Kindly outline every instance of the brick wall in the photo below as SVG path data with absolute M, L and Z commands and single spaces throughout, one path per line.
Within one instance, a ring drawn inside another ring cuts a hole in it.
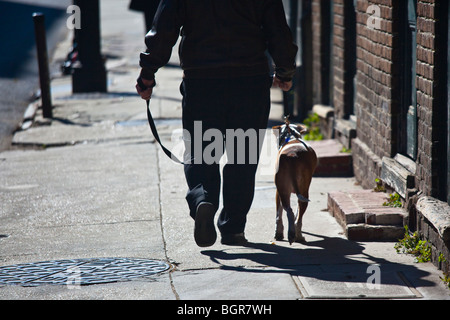
M 443 164 L 440 155 L 445 154 L 444 143 L 443 139 L 446 135 L 446 122 L 441 120 L 446 116 L 446 103 L 442 99 L 446 94 L 444 84 L 440 81 L 434 81 L 440 79 L 442 70 L 446 70 L 447 50 L 444 29 L 440 24 L 442 19 L 446 20 L 445 16 L 439 17 L 443 11 L 446 15 L 447 10 L 443 1 L 427 0 L 420 0 L 417 4 L 417 26 L 418 30 L 417 37 L 417 58 L 416 69 L 417 75 L 416 79 L 418 118 L 418 153 L 416 179 L 416 186 L 426 195 L 439 197 L 439 188 L 447 181 L 440 181 L 442 176 L 439 164 Z
M 333 12 L 334 16 L 333 34 L 333 82 L 334 86 L 333 95 L 333 104 L 335 111 L 335 117 L 339 119 L 344 117 L 345 102 L 344 95 L 344 75 L 345 69 L 344 62 L 345 52 L 344 48 L 345 42 L 344 8 L 345 0 L 336 0 L 334 4 L 334 8 Z
M 355 9 L 349 0 L 334 0 L 332 8 L 332 48 L 327 48 L 325 41 L 329 35 L 325 32 L 323 10 L 329 2 L 325 0 L 311 0 L 312 42 L 313 104 L 324 104 L 325 60 L 330 51 L 332 63 L 329 73 L 332 77 L 332 103 L 334 110 L 334 120 L 345 119 L 353 112 L 356 116 L 356 125 L 357 137 L 352 143 L 354 171 L 355 177 L 364 187 L 372 188 L 376 177 L 380 177 L 382 157 L 393 157 L 398 153 L 405 153 L 406 144 L 405 113 L 404 90 L 403 62 L 407 53 L 404 49 L 401 28 L 405 27 L 399 17 L 404 13 L 404 3 L 392 0 L 357 0 Z M 447 123 L 446 83 L 442 80 L 447 69 L 447 22 L 448 2 L 444 0 L 417 0 L 417 60 L 416 64 L 417 110 L 417 133 L 416 188 L 424 194 L 442 199 L 447 187 L 443 177 L 446 177 L 446 153 L 448 124 Z M 380 10 L 378 23 L 374 28 L 369 26 L 369 19 L 376 16 L 367 9 L 373 5 Z M 356 21 L 351 19 L 352 10 L 356 10 Z M 356 48 L 352 55 L 351 40 Z M 352 33 L 350 28 L 355 25 L 357 30 Z M 356 72 L 355 86 L 352 78 Z
M 313 38 L 313 48 L 312 46 L 313 54 L 313 104 L 322 104 L 321 98 L 322 94 L 321 86 L 320 84 L 322 80 L 321 73 L 322 66 L 321 65 L 322 52 L 321 43 L 321 23 L 320 0 L 312 0 L 312 27 L 314 31 L 312 36 Z
M 431 162 L 432 148 L 432 135 L 433 131 L 432 126 L 433 93 L 434 65 L 435 56 L 434 52 L 435 46 L 435 21 L 433 20 L 435 8 L 434 3 L 418 1 L 418 18 L 417 22 L 418 32 L 417 40 L 418 44 L 417 51 L 417 79 L 416 83 L 417 89 L 418 119 L 418 158 L 416 183 L 426 196 L 431 194 L 432 178 L 433 175 Z
M 369 1 L 359 0 L 357 4 L 357 78 L 355 108 L 357 119 L 357 138 L 353 144 L 355 177 L 366 187 L 373 185 L 372 179 L 379 175 L 381 159 L 385 156 L 392 157 L 401 152 L 400 139 L 404 125 L 401 121 L 405 111 L 400 109 L 401 83 L 401 53 L 399 33 L 400 25 L 398 19 L 393 19 L 400 15 L 398 2 L 388 0 L 373 0 Z M 417 108 L 418 126 L 416 172 L 416 188 L 426 195 L 442 198 L 446 188 L 445 173 L 446 168 L 447 122 L 446 83 L 442 80 L 447 69 L 447 2 L 443 0 L 417 0 L 417 59 L 416 66 Z M 370 16 L 366 10 L 371 4 L 379 7 L 381 16 L 379 28 L 368 28 L 367 23 Z
M 410 212 L 408 225 L 432 244 L 432 263 L 449 272 L 450 264 L 438 260 L 441 253 L 449 260 L 450 235 L 442 236 L 443 224 L 448 224 L 447 184 L 448 102 L 447 72 L 448 68 L 448 0 L 417 0 L 417 24 L 416 43 L 412 43 L 414 22 L 410 20 L 414 15 L 406 0 L 357 0 L 355 9 L 348 0 L 333 0 L 332 72 L 333 76 L 333 103 L 335 122 L 345 122 L 353 105 L 357 123 L 357 137 L 351 142 L 354 175 L 364 188 L 374 188 L 376 178 L 388 177 L 391 172 L 398 173 L 397 167 L 386 166 L 396 161 L 382 158 L 395 158 L 401 168 L 408 168 L 407 173 L 400 178 L 400 184 L 392 183 L 390 187 L 401 189 L 404 185 L 405 208 Z M 324 35 L 323 16 L 324 0 L 312 0 L 312 7 L 314 102 L 322 104 L 324 72 Z M 411 96 L 410 91 L 417 96 L 417 154 L 414 172 L 414 161 L 398 154 L 414 156 L 413 139 L 409 139 L 415 128 L 407 125 L 412 123 L 408 113 Z M 373 5 L 380 11 L 376 26 L 369 26 L 369 20 L 375 16 L 368 8 Z M 349 75 L 356 64 L 355 92 L 353 90 L 353 77 Z M 352 39 L 356 42 L 356 57 L 351 55 Z M 416 76 L 411 73 L 410 63 L 416 66 Z M 357 26 L 355 33 L 351 32 L 352 23 Z M 410 174 L 414 176 L 414 187 L 411 183 Z M 350 19 L 355 11 L 356 21 Z M 441 205 L 437 211 L 434 203 Z M 339 130 L 335 124 L 335 133 Z M 416 88 L 412 86 L 414 79 Z
M 446 199 L 447 183 L 446 171 L 447 167 L 447 133 L 449 129 L 447 121 L 447 86 L 446 82 L 448 42 L 448 0 L 417 0 L 417 52 L 416 75 L 418 125 L 418 151 L 415 180 L 416 188 L 421 191 L 420 197 L 415 207 L 416 215 L 416 228 L 420 235 L 431 244 L 432 252 L 431 261 L 439 268 L 448 273 L 450 269 L 450 239 L 439 234 L 438 229 L 442 232 L 441 226 L 447 224 L 450 209 L 446 201 L 438 201 Z M 445 260 L 440 259 L 440 255 L 444 255 Z M 427 206 L 427 202 L 433 204 Z
M 355 30 L 355 10 L 352 2 L 344 0 L 335 0 L 333 8 L 333 103 L 335 110 L 335 115 L 337 119 L 347 118 L 353 113 L 354 87 L 353 79 L 355 72 L 355 49 L 356 43 Z
M 392 114 L 396 107 L 397 102 L 394 95 L 393 76 L 395 59 L 394 54 L 394 45 L 393 24 L 394 8 L 383 4 L 385 0 L 375 1 L 357 1 L 357 8 L 358 12 L 357 19 L 357 92 L 355 104 L 358 121 L 358 138 L 368 146 L 379 158 L 392 155 L 392 146 L 394 142 L 392 134 Z M 375 4 L 380 7 L 381 13 L 380 29 L 371 29 L 366 26 L 369 16 L 366 12 L 367 8 L 370 4 Z
M 396 7 L 392 6 L 392 0 L 380 0 L 364 1 L 357 1 L 357 64 L 355 110 L 357 118 L 357 138 L 352 145 L 355 158 L 354 164 L 355 176 L 367 187 L 374 185 L 374 179 L 378 176 L 381 166 L 381 160 L 384 156 L 393 157 L 396 146 L 396 138 L 393 124 L 397 121 L 396 116 L 399 107 L 398 94 L 398 87 L 395 76 L 398 62 L 397 43 L 395 35 L 397 31 L 393 18 L 397 16 Z M 370 16 L 366 11 L 370 5 L 376 5 L 380 10 L 379 28 L 369 28 L 368 23 Z

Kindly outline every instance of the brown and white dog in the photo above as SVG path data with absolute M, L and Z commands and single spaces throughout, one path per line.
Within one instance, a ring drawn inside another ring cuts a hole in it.
M 278 138 L 278 152 L 276 164 L 275 182 L 276 188 L 276 227 L 275 240 L 283 240 L 283 226 L 282 217 L 283 209 L 287 212 L 288 224 L 288 237 L 289 243 L 305 241 L 301 231 L 302 227 L 302 219 L 308 205 L 309 189 L 313 174 L 317 165 L 317 157 L 315 151 L 302 138 L 302 134 L 307 131 L 305 126 L 291 124 L 286 116 L 284 125 L 276 126 L 272 128 L 273 132 Z M 298 210 L 296 218 L 292 210 L 290 199 L 292 194 L 296 195 L 298 199 Z

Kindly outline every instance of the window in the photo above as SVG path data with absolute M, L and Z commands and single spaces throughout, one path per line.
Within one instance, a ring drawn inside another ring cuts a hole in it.
M 417 5 L 415 0 L 399 1 L 400 9 L 400 50 L 401 56 L 400 60 L 401 68 L 401 83 L 400 106 L 401 117 L 400 120 L 399 145 L 400 147 L 399 152 L 415 160 L 417 156 L 417 108 L 416 77 L 416 66 L 417 28 L 416 24 L 417 14 Z
M 320 32 L 321 36 L 321 76 L 321 97 L 320 102 L 325 105 L 332 106 L 333 102 L 333 77 L 332 70 L 333 48 L 333 27 L 334 17 L 333 13 L 334 9 L 334 2 L 329 0 L 325 1 L 321 1 L 320 5 L 321 11 L 320 15 L 321 17 L 321 28 Z

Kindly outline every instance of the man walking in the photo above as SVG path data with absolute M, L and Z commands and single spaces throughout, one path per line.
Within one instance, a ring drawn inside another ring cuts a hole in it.
M 204 150 L 208 145 L 207 141 L 196 141 L 193 137 L 198 133 L 201 137 L 209 129 L 219 130 L 225 138 L 227 130 L 237 130 L 241 132 L 258 131 L 266 128 L 270 109 L 270 89 L 272 85 L 287 91 L 291 88 L 295 69 L 295 58 L 297 51 L 287 24 L 281 0 L 162 0 L 156 15 L 153 26 L 145 38 L 147 50 L 139 55 L 142 69 L 138 79 L 148 88 L 142 89 L 136 84 L 137 91 L 145 101 L 151 98 L 157 70 L 168 62 L 173 48 L 181 32 L 181 40 L 179 49 L 180 61 L 184 74 L 180 90 L 183 96 L 183 127 L 192 139 L 185 139 L 186 146 L 184 171 L 189 190 L 186 197 L 191 217 L 195 220 L 194 237 L 198 246 L 205 247 L 213 245 L 217 237 L 213 219 L 219 206 L 220 187 L 223 182 L 223 207 L 218 218 L 217 226 L 221 234 L 221 244 L 238 245 L 247 242 L 244 233 L 247 215 L 253 201 L 256 172 L 258 161 L 252 161 L 254 146 L 248 143 L 245 149 L 235 147 L 230 151 L 226 147 L 228 159 L 221 177 L 219 162 L 210 163 L 196 157 L 195 150 Z M 266 51 L 271 55 L 275 66 L 275 76 L 270 75 Z M 258 159 L 262 139 L 258 134 L 256 159 Z M 224 145 L 237 145 L 225 139 Z

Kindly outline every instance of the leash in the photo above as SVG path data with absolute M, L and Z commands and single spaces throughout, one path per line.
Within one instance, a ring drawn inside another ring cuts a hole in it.
M 280 150 L 288 143 L 293 139 L 298 141 L 302 143 L 306 146 L 308 147 L 308 144 L 303 141 L 301 133 L 297 131 L 298 130 L 293 127 L 291 127 L 289 119 L 290 115 L 288 115 L 284 117 L 286 130 L 280 135 L 278 143 L 279 147 L 279 151 Z
M 150 100 L 146 100 L 147 112 L 147 118 L 150 128 L 155 139 L 159 144 L 166 155 L 175 162 L 180 164 L 184 164 L 184 162 L 180 161 L 177 157 L 173 155 L 171 151 L 166 148 L 162 143 L 160 139 L 159 135 L 150 110 Z M 138 78 L 137 82 L 139 86 L 142 90 L 144 90 L 148 89 L 143 83 L 141 79 L 142 78 Z

